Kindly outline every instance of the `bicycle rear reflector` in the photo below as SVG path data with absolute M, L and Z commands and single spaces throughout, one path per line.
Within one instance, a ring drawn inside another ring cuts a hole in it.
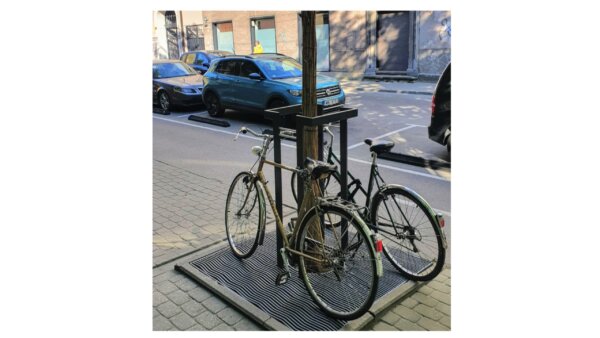
M 380 239 L 376 241 L 376 252 L 382 252 L 383 250 L 383 244 L 381 239 Z
M 439 224 L 441 228 L 444 228 L 445 224 L 445 221 L 442 214 L 437 214 L 436 216 L 438 221 L 438 225 Z

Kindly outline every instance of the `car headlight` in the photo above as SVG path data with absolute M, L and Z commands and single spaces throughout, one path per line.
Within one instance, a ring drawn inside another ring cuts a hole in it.
M 289 92 L 289 93 L 294 96 L 300 96 L 302 95 L 302 91 L 301 90 L 291 89 L 287 91 Z
M 192 94 L 196 92 L 191 88 L 188 88 L 174 87 L 174 91 L 177 92 L 187 94 Z

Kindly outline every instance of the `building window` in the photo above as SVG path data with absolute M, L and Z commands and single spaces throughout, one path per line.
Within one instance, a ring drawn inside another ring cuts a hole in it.
M 191 25 L 186 27 L 186 32 L 188 51 L 201 50 L 205 49 L 204 42 L 204 36 L 203 29 L 202 25 Z
M 264 53 L 277 53 L 276 41 L 275 20 L 274 18 L 262 18 L 260 19 L 251 19 L 251 34 L 252 46 L 251 48 L 254 52 L 254 47 L 259 40 L 261 46 Z
M 228 51 L 234 53 L 233 28 L 232 22 L 223 22 L 214 24 L 215 49 L 219 50 Z
M 174 11 L 167 11 L 165 14 L 165 22 L 167 38 L 167 45 L 168 55 L 170 59 L 179 59 L 179 46 L 178 35 L 177 22 L 176 15 Z
M 330 64 L 329 63 L 329 43 L 330 45 L 329 36 L 330 31 L 329 28 L 329 13 L 317 13 L 315 19 L 316 19 L 316 23 L 315 31 L 316 29 L 317 57 L 317 71 L 329 71 Z

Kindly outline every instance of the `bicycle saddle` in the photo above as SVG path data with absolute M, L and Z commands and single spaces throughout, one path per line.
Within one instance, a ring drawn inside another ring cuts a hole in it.
M 394 142 L 390 141 L 375 141 L 371 139 L 365 139 L 364 142 L 368 145 L 370 146 L 370 151 L 375 153 L 379 155 L 380 154 L 389 152 L 394 146 Z
M 314 160 L 308 157 L 305 159 L 304 166 L 310 170 L 313 179 L 324 178 L 337 171 L 337 166 L 334 164 L 330 164 L 325 162 L 319 161 Z

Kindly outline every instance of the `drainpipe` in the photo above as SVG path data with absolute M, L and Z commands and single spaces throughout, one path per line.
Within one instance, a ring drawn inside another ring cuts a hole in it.
M 367 66 L 365 69 L 365 75 L 375 75 L 376 56 L 375 52 L 376 40 L 376 24 L 375 26 L 376 18 L 376 12 L 370 11 L 366 11 L 367 23 Z
M 180 21 L 180 28 L 181 46 L 182 54 L 187 51 L 186 48 L 186 44 L 185 33 L 183 27 L 183 15 L 181 10 L 179 11 Z

